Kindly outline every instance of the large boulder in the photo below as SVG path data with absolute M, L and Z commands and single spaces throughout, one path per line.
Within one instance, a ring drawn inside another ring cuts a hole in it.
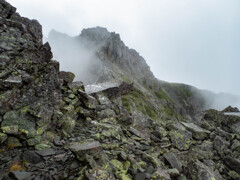
M 68 84 L 72 83 L 75 77 L 75 75 L 71 72 L 60 71 L 58 75 L 59 79 L 61 79 L 67 83 L 70 83 Z
M 195 180 L 220 180 L 221 178 L 222 177 L 218 177 L 212 170 L 212 169 L 207 166 L 199 161 L 195 161 L 197 162 L 189 162 L 188 166 L 187 167 L 188 171 L 188 175 L 190 179 Z
M 202 140 L 209 137 L 209 136 L 211 132 L 200 127 L 193 123 L 188 123 L 182 122 L 182 123 L 186 128 L 188 130 L 192 132 L 193 139 L 194 137 L 197 140 Z
M 192 133 L 188 131 L 179 129 L 180 130 L 174 130 L 170 131 L 169 136 L 170 134 L 170 138 L 172 142 L 172 145 L 176 147 L 177 148 L 182 151 L 183 150 L 187 150 L 189 149 L 191 144 L 192 144 L 193 139 L 192 138 Z

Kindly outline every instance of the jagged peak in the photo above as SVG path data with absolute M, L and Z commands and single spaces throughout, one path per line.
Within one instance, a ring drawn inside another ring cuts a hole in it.
M 82 30 L 80 35 L 79 36 L 80 39 L 86 39 L 84 40 L 99 42 L 107 40 L 110 37 L 111 33 L 106 29 L 108 28 L 105 28 L 97 26 L 97 27 L 90 28 L 86 28 Z

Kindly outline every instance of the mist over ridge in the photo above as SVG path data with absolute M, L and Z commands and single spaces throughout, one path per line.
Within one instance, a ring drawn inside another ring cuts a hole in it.
M 104 60 L 104 58 L 111 59 L 111 57 L 106 57 L 100 53 L 106 54 L 109 52 L 105 52 L 104 48 L 110 44 L 113 43 L 110 47 L 110 51 L 114 51 L 114 63 L 119 64 L 115 67 L 117 68 L 122 64 L 126 70 L 129 66 L 131 67 L 132 62 L 125 63 L 126 59 L 131 59 L 133 56 L 129 56 L 123 54 L 127 51 L 135 51 L 128 48 L 121 40 L 119 35 L 114 33 L 110 33 L 106 28 L 97 27 L 93 28 L 84 29 L 80 35 L 73 37 L 69 36 L 66 34 L 55 31 L 57 30 L 52 30 L 49 34 L 47 39 L 51 45 L 54 57 L 56 59 L 60 62 L 60 66 L 61 70 L 74 72 L 76 76 L 75 81 L 79 80 L 84 82 L 84 84 L 93 84 L 101 82 L 100 78 L 97 76 L 113 76 L 113 78 L 110 78 L 111 81 L 119 81 L 120 77 L 114 77 L 115 73 L 109 69 L 113 68 L 107 67 L 113 62 Z M 236 95 L 228 93 L 216 93 L 206 90 L 200 90 L 202 98 L 206 101 L 209 107 L 221 110 L 226 107 L 230 105 L 240 107 L 240 98 Z M 148 70 L 146 70 L 147 74 L 151 74 L 150 77 L 154 77 L 145 60 L 136 52 L 137 58 L 136 62 L 143 60 Z M 136 74 L 135 67 L 137 71 L 137 69 L 142 66 L 135 65 L 134 69 L 129 69 L 130 74 L 135 72 Z M 111 37 L 117 38 L 112 40 Z M 122 59 L 120 58 L 125 57 Z M 105 72 L 102 74 L 100 73 Z

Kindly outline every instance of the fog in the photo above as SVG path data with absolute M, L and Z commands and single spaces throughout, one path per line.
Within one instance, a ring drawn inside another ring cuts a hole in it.
M 80 80 L 84 82 L 84 84 L 94 83 L 96 71 L 99 71 L 101 67 L 101 61 L 96 57 L 94 49 L 88 48 L 83 45 L 80 41 L 79 37 L 72 37 L 62 33 L 53 30 L 49 33 L 48 37 L 45 37 L 45 41 L 49 41 L 50 45 L 51 45 L 54 58 L 55 59 L 60 62 L 60 70 L 69 71 L 74 73 L 75 75 L 75 81 Z
M 90 0 L 86 1 L 80 0 L 53 0 L 49 1 L 45 0 L 10 0 L 8 1 L 18 8 L 18 12 L 27 17 L 38 19 L 43 26 L 44 35 L 47 36 L 51 29 L 55 29 L 73 36 L 77 36 L 83 28 L 99 26 L 105 27 L 110 31 L 118 32 L 126 45 L 137 50 L 146 60 L 154 74 L 159 79 L 172 82 L 179 82 L 192 85 L 202 89 L 207 89 L 219 93 L 223 92 L 240 95 L 240 85 L 239 81 L 240 73 L 240 0 L 203 0 L 199 1 L 187 0 L 133 0 L 129 1 L 125 0 L 118 1 L 106 0 Z M 68 63 L 61 63 L 61 68 L 70 71 L 77 72 L 78 59 L 74 59 L 79 52 L 86 59 L 94 59 L 91 54 L 86 53 L 84 50 L 70 55 L 76 63 L 76 69 L 71 69 Z M 86 69 L 89 64 L 81 64 L 82 70 Z M 85 72 L 76 76 L 87 76 Z M 56 60 L 61 60 L 62 57 L 55 56 Z M 65 53 L 66 57 L 69 55 L 69 51 Z

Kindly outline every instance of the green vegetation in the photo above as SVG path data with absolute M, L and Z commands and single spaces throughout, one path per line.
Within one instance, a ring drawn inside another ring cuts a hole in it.
M 172 101 L 166 93 L 160 88 L 159 87 L 159 91 L 154 91 L 154 93 L 159 100 L 165 99 L 166 100 Z
M 156 111 L 154 111 L 150 101 L 148 99 L 142 92 L 138 90 L 134 90 L 134 91 L 126 95 L 122 96 L 122 104 L 126 109 L 126 110 L 130 112 L 133 109 L 131 109 L 133 102 L 138 110 L 144 114 L 152 118 L 153 119 L 157 119 L 158 117 L 158 115 Z

